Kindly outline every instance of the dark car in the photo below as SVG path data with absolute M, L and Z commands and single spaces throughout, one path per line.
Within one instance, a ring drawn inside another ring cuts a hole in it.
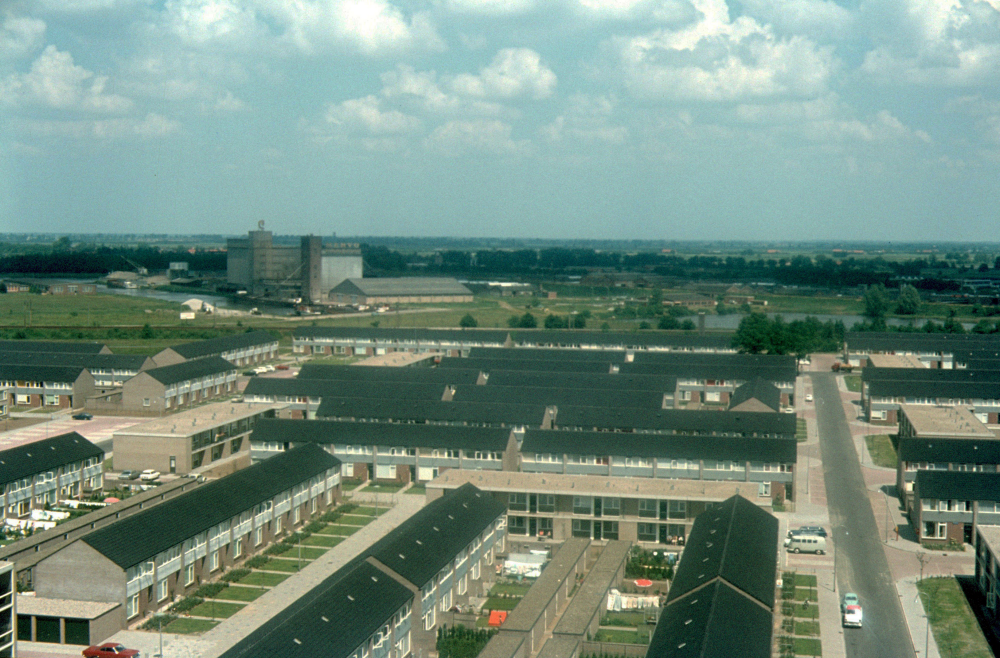
M 120 472 L 118 476 L 118 480 L 134 480 L 140 478 L 140 472 L 136 470 L 129 470 L 127 469 Z
M 72 418 L 75 420 L 93 420 L 93 415 L 85 412 L 81 412 L 73 415 Z
M 109 642 L 101 645 L 90 646 L 81 653 L 86 658 L 133 658 L 139 656 L 139 651 L 134 649 L 129 649 L 118 643 Z

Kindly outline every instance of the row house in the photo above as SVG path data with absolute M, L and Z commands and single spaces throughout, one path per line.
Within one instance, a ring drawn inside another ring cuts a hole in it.
M 185 343 L 166 348 L 152 357 L 157 366 L 165 366 L 208 357 L 220 357 L 239 367 L 245 367 L 273 360 L 278 357 L 278 339 L 266 331 L 250 331 L 244 333 Z
M 0 353 L 7 352 L 48 352 L 66 354 L 110 354 L 113 352 L 105 344 L 94 341 L 58 341 L 36 340 L 0 340 Z
M 892 425 L 899 422 L 901 405 L 917 405 L 929 407 L 946 406 L 961 406 L 967 408 L 983 423 L 996 424 L 1000 421 L 1000 382 L 948 382 L 912 380 L 869 381 L 862 401 L 864 418 L 872 424 Z
M 965 543 L 973 544 L 978 526 L 1000 526 L 1000 473 L 945 471 L 919 471 L 914 482 L 913 504 L 910 510 L 910 520 L 919 540 L 928 544 Z
M 259 553 L 284 534 L 295 530 L 336 503 L 340 492 L 340 461 L 315 446 L 304 446 L 209 483 L 97 529 L 38 562 L 34 569 L 34 587 L 38 598 L 59 601 L 66 600 L 116 604 L 113 614 L 117 631 L 146 615 L 161 609 L 254 554 Z M 105 638 L 90 637 L 94 644 Z
M 906 509 L 912 508 L 912 493 L 917 474 L 922 471 L 998 472 L 1000 464 L 1000 443 L 994 431 L 986 427 L 974 414 L 964 407 L 936 407 L 917 405 L 903 405 L 901 409 L 897 445 L 898 457 L 896 479 L 897 491 Z
M 983 610 L 988 621 L 994 625 L 1000 623 L 1000 526 L 977 526 L 976 531 L 975 549 L 976 553 L 975 574 L 975 582 L 985 602 Z
M 149 356 L 102 354 L 16 351 L 6 352 L 0 351 L 0 364 L 13 364 L 43 366 L 69 366 L 87 369 L 93 377 L 95 388 L 103 392 L 120 386 L 127 380 L 136 375 L 139 371 L 149 369 L 156 365 Z
M 14 363 L 0 363 L 0 388 L 10 389 L 10 405 L 18 407 L 45 407 L 55 409 L 62 409 L 83 406 L 85 400 L 95 392 L 95 380 L 92 374 L 85 368 L 78 366 L 38 365 Z
M 429 499 L 471 483 L 492 495 L 507 507 L 507 531 L 512 541 L 518 538 L 533 542 L 557 543 L 573 538 L 587 538 L 596 541 L 618 540 L 636 542 L 648 547 L 683 546 L 696 516 L 736 494 L 748 497 L 761 506 L 770 508 L 773 499 L 759 484 L 729 481 L 670 480 L 592 475 L 588 476 L 542 473 L 479 471 L 453 469 L 445 472 L 426 485 Z
M 845 361 L 854 366 L 864 366 L 871 354 L 905 355 L 915 357 L 928 368 L 937 369 L 950 369 L 963 367 L 966 359 L 975 357 L 977 353 L 990 354 L 1000 350 L 1000 339 L 996 335 L 970 334 L 929 334 L 917 332 L 855 332 L 847 332 L 845 339 L 844 354 Z
M 505 550 L 506 526 L 503 505 L 470 484 L 434 500 L 361 553 L 355 560 L 334 573 L 301 598 L 302 604 L 281 610 L 269 623 L 252 632 L 222 654 L 222 658 L 269 658 L 286 653 L 291 645 L 302 655 L 320 655 L 332 658 L 404 658 L 411 655 L 428 655 L 435 650 L 437 628 L 454 624 L 453 608 L 467 604 L 471 597 L 485 597 L 484 578 L 492 582 L 496 556 Z
M 151 415 L 158 415 L 214 398 L 236 394 L 237 367 L 225 359 L 216 356 L 203 358 L 151 369 L 141 372 L 124 384 L 121 396 L 121 407 L 125 412 Z
M 49 505 L 55 505 L 61 499 L 74 498 L 81 499 L 84 493 L 101 489 L 103 485 L 103 471 L 104 451 L 76 432 L 72 432 L 11 448 L 0 452 L 0 484 L 3 494 L 3 519 L 23 519 L 29 516 L 33 509 L 42 509 Z

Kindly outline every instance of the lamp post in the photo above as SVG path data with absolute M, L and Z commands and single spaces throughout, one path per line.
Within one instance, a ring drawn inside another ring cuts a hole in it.
M 886 493 L 884 489 L 882 491 L 884 497 L 886 509 L 885 524 L 885 544 L 889 543 L 888 542 L 889 534 L 889 521 L 890 515 L 888 498 Z

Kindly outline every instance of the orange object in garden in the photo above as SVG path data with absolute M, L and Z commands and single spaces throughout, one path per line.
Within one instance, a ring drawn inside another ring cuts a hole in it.
M 499 627 L 506 619 L 509 613 L 505 611 L 495 610 L 491 610 L 489 618 L 488 625 L 492 627 Z

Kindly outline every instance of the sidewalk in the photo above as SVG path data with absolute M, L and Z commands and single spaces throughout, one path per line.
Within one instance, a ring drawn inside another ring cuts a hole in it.
M 923 606 L 918 594 L 916 586 L 917 578 L 906 578 L 896 582 L 896 587 L 917 655 L 919 657 L 925 657 L 924 649 L 926 643 L 927 649 L 926 658 L 941 658 L 932 632 L 928 632 L 928 625 Z

